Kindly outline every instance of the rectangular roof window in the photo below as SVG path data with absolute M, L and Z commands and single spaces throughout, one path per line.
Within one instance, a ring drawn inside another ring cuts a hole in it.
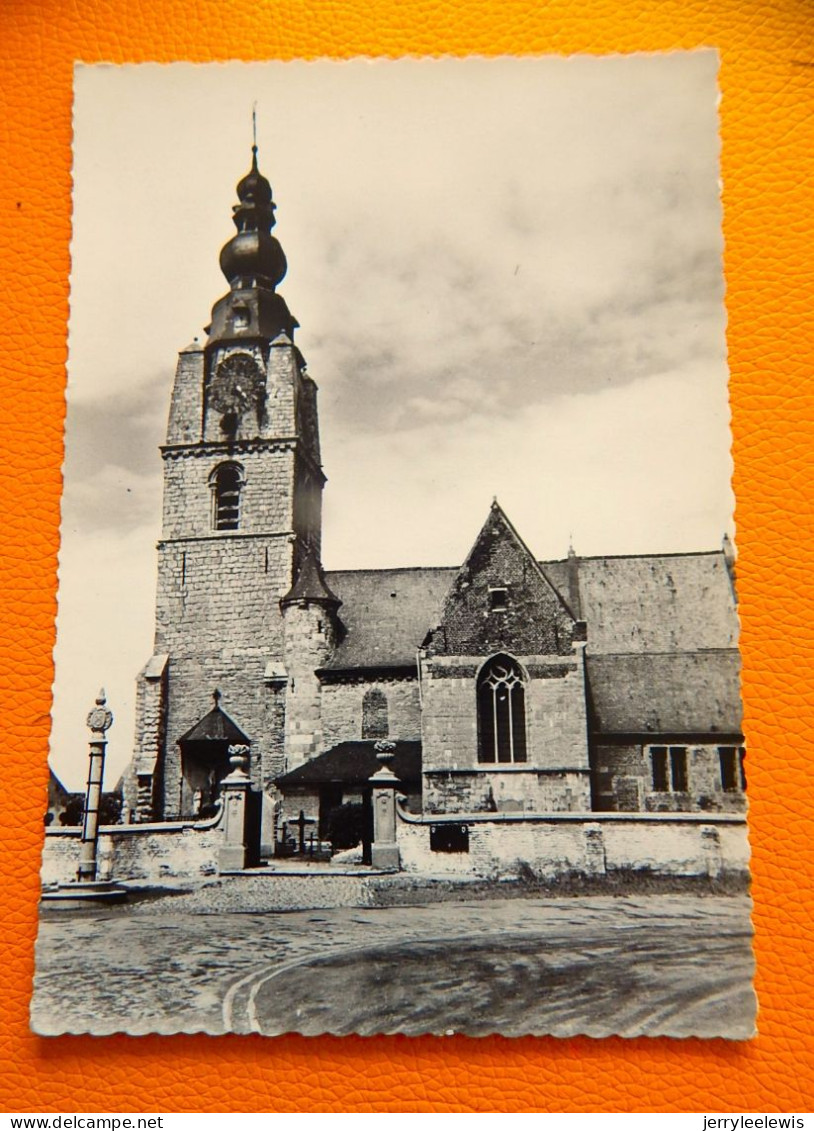
M 508 591 L 506 587 L 489 587 L 489 603 L 490 611 L 494 612 L 499 611 L 506 611 L 508 604 Z

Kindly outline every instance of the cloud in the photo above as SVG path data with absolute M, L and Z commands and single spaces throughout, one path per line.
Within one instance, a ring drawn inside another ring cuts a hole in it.
M 76 395 L 93 399 L 111 383 L 127 388 L 165 365 L 202 323 L 225 284 L 217 268 L 217 251 L 230 234 L 229 207 L 249 149 L 234 128 L 239 106 L 260 103 L 261 163 L 276 187 L 280 238 L 292 264 L 282 292 L 303 324 L 299 339 L 332 412 L 346 433 L 413 427 L 418 406 L 444 401 L 451 384 L 463 376 L 480 387 L 464 402 L 454 393 L 441 415 L 466 408 L 511 414 L 529 402 L 621 383 L 666 369 L 674 340 L 720 313 L 721 283 L 715 61 L 713 53 L 676 53 L 654 57 L 329 63 L 234 67 L 91 69 L 81 72 L 77 93 L 76 227 L 72 315 L 72 355 L 84 380 Z M 274 129 L 263 135 L 264 110 Z M 405 388 L 417 404 L 408 409 Z
M 527 407 L 520 417 L 427 422 L 409 432 L 339 441 L 347 448 L 326 489 L 324 556 L 328 568 L 456 564 L 464 557 L 486 515 L 491 498 L 496 494 L 526 541 L 541 558 L 564 557 L 571 538 L 581 555 L 714 550 L 731 524 L 732 506 L 728 403 L 723 375 L 696 361 L 677 371 L 654 375 L 596 393 L 561 397 Z M 335 453 L 326 449 L 327 466 Z
M 63 530 L 81 531 L 118 529 L 126 532 L 154 519 L 160 508 L 161 471 L 158 450 L 165 433 L 171 372 L 162 370 L 145 379 L 125 384 L 91 400 L 73 397 L 69 388 L 66 435 L 65 484 L 63 496 Z

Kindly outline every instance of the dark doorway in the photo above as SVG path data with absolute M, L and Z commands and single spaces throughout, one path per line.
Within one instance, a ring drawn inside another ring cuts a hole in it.
M 219 793 L 220 782 L 231 770 L 228 751 L 229 743 L 225 741 L 193 741 L 181 743 L 182 782 L 181 787 L 181 811 L 183 815 L 204 817 L 212 815 Z
M 319 836 L 321 841 L 330 843 L 336 853 L 362 844 L 363 860 L 370 863 L 373 834 L 373 816 L 370 779 L 381 768 L 377 748 L 377 740 L 367 739 L 342 742 L 275 779 L 275 784 L 285 797 L 287 811 L 299 809 L 298 798 L 303 792 L 319 797 Z M 393 743 L 395 750 L 393 768 L 405 795 L 412 801 L 415 812 L 420 808 L 421 784 L 421 743 L 416 740 L 398 740 Z
M 367 788 L 350 793 L 340 785 L 331 784 L 322 787 L 320 791 L 320 837 L 330 841 L 334 852 L 353 848 L 362 843 L 362 863 L 371 863 L 371 849 L 373 837 L 373 819 L 371 790 Z
M 214 807 L 219 795 L 220 782 L 232 771 L 229 755 L 229 746 L 249 747 L 251 741 L 237 725 L 220 707 L 221 694 L 217 690 L 213 693 L 214 707 L 178 739 L 181 756 L 180 815 L 206 817 L 214 814 Z

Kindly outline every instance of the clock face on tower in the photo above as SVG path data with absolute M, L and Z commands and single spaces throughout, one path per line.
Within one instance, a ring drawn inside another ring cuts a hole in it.
M 212 378 L 211 397 L 211 404 L 218 412 L 241 414 L 249 407 L 256 406 L 264 388 L 264 377 L 261 369 L 253 357 L 247 353 L 234 353 L 227 357 L 217 368 Z

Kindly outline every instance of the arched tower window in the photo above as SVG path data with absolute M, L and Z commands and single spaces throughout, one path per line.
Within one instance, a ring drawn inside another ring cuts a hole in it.
M 225 463 L 218 466 L 209 478 L 213 491 L 213 525 L 216 530 L 238 530 L 240 523 L 240 513 L 241 493 L 244 482 L 241 466 L 234 463 Z
M 527 762 L 524 676 L 517 662 L 507 656 L 499 655 L 490 660 L 481 671 L 477 688 L 478 724 L 478 761 L 486 763 L 512 763 Z
M 384 692 L 378 689 L 371 689 L 364 694 L 362 706 L 362 739 L 376 739 L 387 738 L 389 734 L 388 703 Z

